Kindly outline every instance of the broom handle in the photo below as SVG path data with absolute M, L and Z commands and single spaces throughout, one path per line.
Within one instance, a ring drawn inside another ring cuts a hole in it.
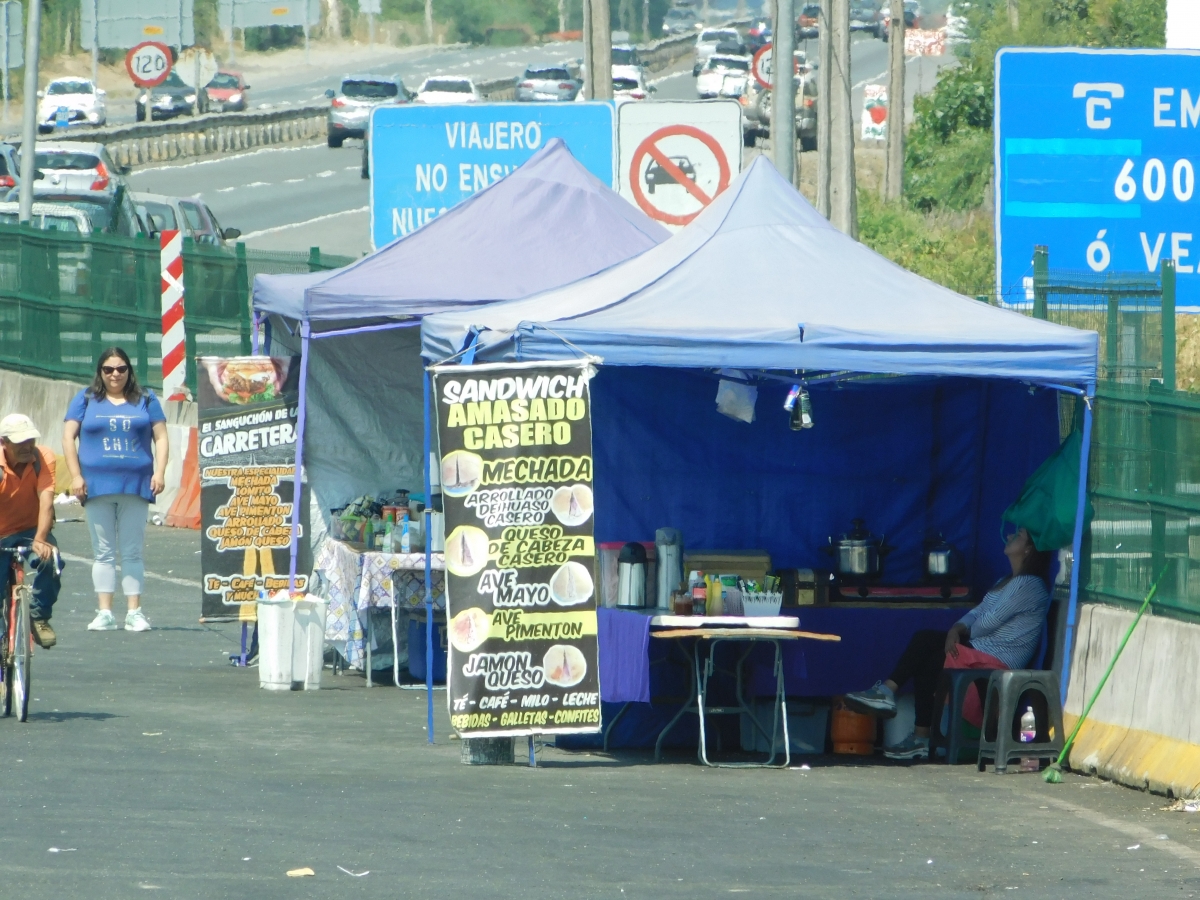
M 1107 669 L 1089 700 L 1066 743 L 1058 761 L 1059 766 L 1066 759 L 1071 747 L 1090 711 L 1100 694 L 1132 634 L 1156 593 L 1160 580 L 1166 572 L 1167 567 L 1165 566 L 1151 587 L 1138 612 L 1125 634 Z

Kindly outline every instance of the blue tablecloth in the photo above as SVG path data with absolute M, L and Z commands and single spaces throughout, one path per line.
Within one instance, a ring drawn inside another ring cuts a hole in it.
M 598 638 L 599 670 L 602 700 L 609 702 L 650 702 L 649 628 L 651 616 L 624 610 L 598 608 Z

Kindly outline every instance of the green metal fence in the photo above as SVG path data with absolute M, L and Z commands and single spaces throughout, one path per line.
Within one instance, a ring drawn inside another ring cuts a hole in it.
M 1157 612 L 1200 617 L 1200 397 L 1176 390 L 1175 351 L 1175 273 L 1173 261 L 1164 261 L 1159 275 L 1105 274 L 1051 270 L 1047 251 L 1040 247 L 1033 260 L 1032 300 L 1026 311 L 1037 317 L 1098 332 L 1100 336 L 1100 367 L 1095 403 L 1089 484 L 1094 516 L 1084 547 L 1080 584 L 1086 600 L 1139 604 L 1158 573 L 1168 566 L 1154 603 Z M 1061 404 L 1064 435 L 1077 423 L 1082 405 L 1070 398 Z
M 97 356 L 105 347 L 120 345 L 130 354 L 140 381 L 161 388 L 161 290 L 159 245 L 156 240 L 105 235 L 87 236 L 0 224 L 0 367 L 42 376 L 78 381 L 91 381 Z M 255 274 L 311 272 L 336 268 L 352 262 L 353 258 L 323 255 L 315 248 L 307 253 L 248 250 L 242 243 L 226 249 L 184 241 L 184 276 L 188 367 L 187 384 L 194 393 L 196 386 L 195 356 L 200 355 L 237 355 L 251 350 L 250 288 Z

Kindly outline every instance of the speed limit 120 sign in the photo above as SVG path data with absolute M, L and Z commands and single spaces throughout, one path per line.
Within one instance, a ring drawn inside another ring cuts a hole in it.
M 135 85 L 144 88 L 154 87 L 163 82 L 169 75 L 172 67 L 172 50 L 164 44 L 156 42 L 144 42 L 129 50 L 126 57 L 126 69 Z

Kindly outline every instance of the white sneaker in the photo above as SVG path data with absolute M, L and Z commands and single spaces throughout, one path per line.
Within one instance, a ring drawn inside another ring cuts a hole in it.
M 87 627 L 88 631 L 109 631 L 118 629 L 115 619 L 111 610 L 98 610 L 96 616 Z
M 124 630 L 132 632 L 143 632 L 151 630 L 151 624 L 145 616 L 140 607 L 128 612 L 125 621 Z

